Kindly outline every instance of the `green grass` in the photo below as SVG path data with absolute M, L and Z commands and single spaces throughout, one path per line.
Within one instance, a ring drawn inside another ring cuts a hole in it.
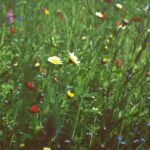
M 18 1 L 2 0 L 0 7 L 0 150 L 16 150 L 20 149 L 31 150 L 41 150 L 45 147 L 51 147 L 52 150 L 57 150 L 59 145 L 62 150 L 73 150 L 130 149 L 148 150 L 150 146 L 150 127 L 146 124 L 150 123 L 149 115 L 150 99 L 150 80 L 149 76 L 150 68 L 150 32 L 147 31 L 150 29 L 150 12 L 145 15 L 144 9 L 149 0 L 138 0 L 134 1 L 124 0 L 123 1 L 115 0 L 108 4 L 105 0 L 50 0 L 20 0 Z M 61 58 L 64 63 L 61 65 L 55 65 L 47 61 L 48 57 L 55 55 Z M 69 52 L 74 52 L 80 61 L 79 65 L 69 64 Z M 123 29 L 116 26 L 118 20 L 122 23 L 123 19 L 127 19 L 130 23 Z M 7 17 L 8 10 L 13 10 L 14 16 L 14 23 L 9 23 Z M 29 107 L 34 104 L 41 110 L 37 113 L 31 113 Z M 96 17 L 95 12 L 107 13 L 106 19 Z M 69 98 L 66 94 L 67 90 L 71 90 L 75 94 L 73 98 Z M 30 81 L 35 85 L 33 89 L 27 88 L 26 83 Z M 123 4 L 123 9 L 120 10 L 115 7 L 116 2 Z M 133 16 L 142 19 L 138 22 L 132 21 Z M 44 7 L 50 12 L 47 16 L 41 8 Z M 15 33 L 10 33 L 8 28 L 14 28 Z M 121 136 L 122 141 L 117 141 L 117 136 Z M 118 58 L 123 62 L 120 63 L 115 62 Z M 38 67 L 34 66 L 37 62 L 41 65 Z M 46 72 L 42 76 L 42 68 Z M 26 146 L 20 147 L 21 142 Z M 139 140 L 136 144 L 133 140 Z M 22 20 L 17 19 L 22 16 Z

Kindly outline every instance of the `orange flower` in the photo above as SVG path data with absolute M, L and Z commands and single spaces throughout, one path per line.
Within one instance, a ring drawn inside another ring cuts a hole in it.
M 120 26 L 121 24 L 121 22 L 120 21 L 116 21 L 116 26 Z

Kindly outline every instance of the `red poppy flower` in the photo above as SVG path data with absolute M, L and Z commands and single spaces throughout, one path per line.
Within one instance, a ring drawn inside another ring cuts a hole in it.
M 107 14 L 106 13 L 102 13 L 102 18 L 104 18 L 104 20 L 107 16 Z
M 119 58 L 116 59 L 116 64 L 117 68 L 121 68 L 122 66 L 122 60 Z
M 13 28 L 9 27 L 8 29 L 10 33 L 15 33 L 15 30 Z
M 119 64 L 123 61 L 119 58 L 117 58 L 116 61 L 117 64 Z
M 133 17 L 131 20 L 134 22 L 140 22 L 141 20 L 141 18 L 137 17 Z
M 26 83 L 26 87 L 29 89 L 33 90 L 35 88 L 34 84 L 30 81 Z
M 41 110 L 36 106 L 38 105 L 31 105 L 30 108 L 30 112 L 35 113 L 37 113 Z

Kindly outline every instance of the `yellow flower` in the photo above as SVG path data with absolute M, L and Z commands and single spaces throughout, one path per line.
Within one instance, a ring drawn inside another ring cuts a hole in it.
M 121 9 L 124 7 L 120 4 L 116 4 L 116 8 Z
M 37 68 L 40 66 L 40 63 L 36 62 L 38 63 L 35 63 L 34 67 Z
M 126 29 L 126 26 L 121 25 L 117 27 L 119 28 L 117 29 L 122 29 L 122 30 Z
M 71 98 L 74 97 L 74 93 L 73 93 L 69 90 L 68 89 L 66 93 L 67 95 L 67 96 Z
M 86 40 L 87 38 L 88 37 L 84 36 L 80 39 L 82 40 Z
M 74 52 L 70 53 L 69 54 L 69 55 L 71 62 L 77 65 L 81 64 L 80 63 L 80 62 L 77 57 L 74 53 Z
M 44 13 L 47 15 L 49 15 L 49 11 L 46 9 L 44 9 Z
M 49 147 L 43 147 L 43 150 L 51 150 L 51 148 Z
M 150 33 L 150 28 L 146 30 L 148 31 L 146 32 Z
M 114 37 L 111 33 L 109 36 L 110 39 L 114 40 Z
M 13 65 L 14 67 L 18 67 L 18 63 L 16 61 Z
M 104 48 L 104 50 L 107 50 L 108 48 L 107 44 Z
M 60 60 L 62 59 L 56 56 L 53 56 L 48 58 L 48 62 L 52 62 L 51 63 L 56 65 L 61 64 L 63 64 L 62 60 Z
M 24 142 L 23 144 L 22 142 L 19 146 L 20 148 L 24 148 L 25 146 Z
M 103 58 L 102 61 L 103 64 L 107 64 L 108 63 L 108 59 L 107 58 Z

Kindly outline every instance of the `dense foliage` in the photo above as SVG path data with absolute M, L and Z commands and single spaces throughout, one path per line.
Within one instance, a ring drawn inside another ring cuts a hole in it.
M 86 150 L 115 149 L 149 149 L 150 145 L 150 91 L 150 5 L 147 0 L 67 0 L 2 0 L 0 4 L 0 150 L 16 150 L 20 149 L 29 150 Z

